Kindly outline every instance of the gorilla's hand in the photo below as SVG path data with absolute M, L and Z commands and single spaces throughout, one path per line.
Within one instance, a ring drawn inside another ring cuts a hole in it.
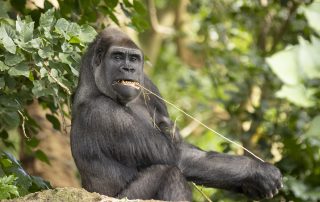
M 283 187 L 282 180 L 282 176 L 278 168 L 268 163 L 261 162 L 257 161 L 253 161 L 247 166 L 251 167 L 247 169 L 250 170 L 250 174 L 248 176 L 244 181 L 243 179 L 242 188 L 242 192 L 249 197 L 253 199 L 256 199 L 271 198 L 278 193 L 281 188 Z

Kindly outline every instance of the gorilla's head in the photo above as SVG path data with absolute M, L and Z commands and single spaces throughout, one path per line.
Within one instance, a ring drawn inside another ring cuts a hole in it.
M 119 30 L 112 28 L 107 28 L 100 34 L 95 42 L 94 51 L 94 56 L 92 59 L 93 72 L 96 85 L 100 92 L 107 96 L 124 105 L 138 97 L 141 91 L 139 84 L 143 85 L 144 76 L 143 69 L 144 59 L 142 51 L 138 47 L 129 37 Z

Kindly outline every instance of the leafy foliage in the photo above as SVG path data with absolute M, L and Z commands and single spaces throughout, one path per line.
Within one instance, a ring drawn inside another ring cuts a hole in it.
M 30 103 L 35 99 L 52 111 L 52 114 L 47 114 L 47 119 L 53 123 L 54 128 L 61 129 L 60 123 L 56 117 L 57 110 L 64 114 L 62 106 L 69 102 L 70 96 L 77 82 L 79 65 L 81 54 L 87 43 L 92 41 L 97 32 L 90 26 L 86 25 L 79 25 L 62 18 L 57 19 L 55 16 L 55 11 L 52 9 L 41 15 L 37 27 L 30 17 L 21 18 L 18 16 L 16 21 L 6 18 L 0 22 L 0 86 L 1 90 L 0 105 L 0 138 L 5 145 L 13 147 L 13 145 L 8 139 L 10 130 L 20 126 L 27 137 L 30 137 L 36 134 L 39 127 L 29 116 L 25 108 Z M 3 162 L 10 162 L 9 167 L 3 164 L 6 168 L 5 173 L 8 177 L 13 174 L 17 177 L 16 182 L 20 195 L 50 187 L 41 178 L 30 176 L 25 172 L 17 161 L 12 156 L 3 154 L 0 159 Z M 50 164 L 49 160 L 44 152 L 36 148 L 39 142 L 35 137 L 26 140 L 27 152 L 32 154 L 36 158 L 46 163 Z M 7 194 L 13 193 L 9 189 Z
M 12 196 L 19 196 L 18 189 L 15 185 L 13 185 L 14 182 L 17 178 L 12 175 L 8 175 L 10 176 L 4 176 L 0 178 L 0 199 L 7 199 L 11 197 Z
M 1 152 L 0 155 L 0 199 L 4 199 L 9 198 L 13 196 L 21 196 L 25 195 L 29 193 L 51 188 L 50 184 L 41 178 L 33 176 L 28 175 L 17 160 L 10 154 L 8 153 Z

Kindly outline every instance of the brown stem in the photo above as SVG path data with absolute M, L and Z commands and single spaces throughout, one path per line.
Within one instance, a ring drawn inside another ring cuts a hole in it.
M 270 51 L 272 52 L 275 51 L 276 47 L 280 41 L 283 37 L 289 25 L 291 17 L 295 14 L 296 11 L 300 4 L 299 4 L 294 1 L 291 1 L 289 5 L 289 11 L 288 15 L 286 19 L 282 25 L 277 33 L 275 34 L 273 38 L 274 40 Z

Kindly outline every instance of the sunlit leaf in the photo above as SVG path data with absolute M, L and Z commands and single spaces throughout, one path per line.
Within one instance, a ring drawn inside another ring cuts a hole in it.
M 4 71 L 9 69 L 10 67 L 5 64 L 1 61 L 0 62 L 0 71 Z
M 85 43 L 93 41 L 93 40 L 97 34 L 97 32 L 90 26 L 86 25 L 82 25 L 81 28 L 81 30 L 79 34 L 79 39 L 83 42 Z
M 313 119 L 311 123 L 309 128 L 305 134 L 307 137 L 311 137 L 312 136 L 320 138 L 320 115 L 319 115 L 314 118 Z
M 285 49 L 285 50 L 276 53 L 270 57 L 269 56 L 266 60 L 269 65 L 274 73 L 286 84 L 293 85 L 297 84 L 303 79 L 300 70 L 299 72 L 298 62 L 296 57 L 298 49 L 296 46 Z
M 320 59 L 319 55 L 320 51 L 320 46 L 315 45 L 300 37 L 299 42 L 300 46 L 298 48 L 297 54 L 298 64 L 302 74 L 303 72 L 308 79 L 320 78 Z
M 320 16 L 320 1 L 314 1 L 314 2 L 304 8 L 304 12 L 307 19 L 310 27 L 311 27 L 320 34 L 320 26 L 319 22 Z
M 284 98 L 297 105 L 303 107 L 310 107 L 315 105 L 315 100 L 314 95 L 316 91 L 314 90 L 316 89 L 307 89 L 302 85 L 292 85 L 294 86 L 287 85 L 283 85 L 281 89 L 276 93 L 277 97 L 282 98 Z

